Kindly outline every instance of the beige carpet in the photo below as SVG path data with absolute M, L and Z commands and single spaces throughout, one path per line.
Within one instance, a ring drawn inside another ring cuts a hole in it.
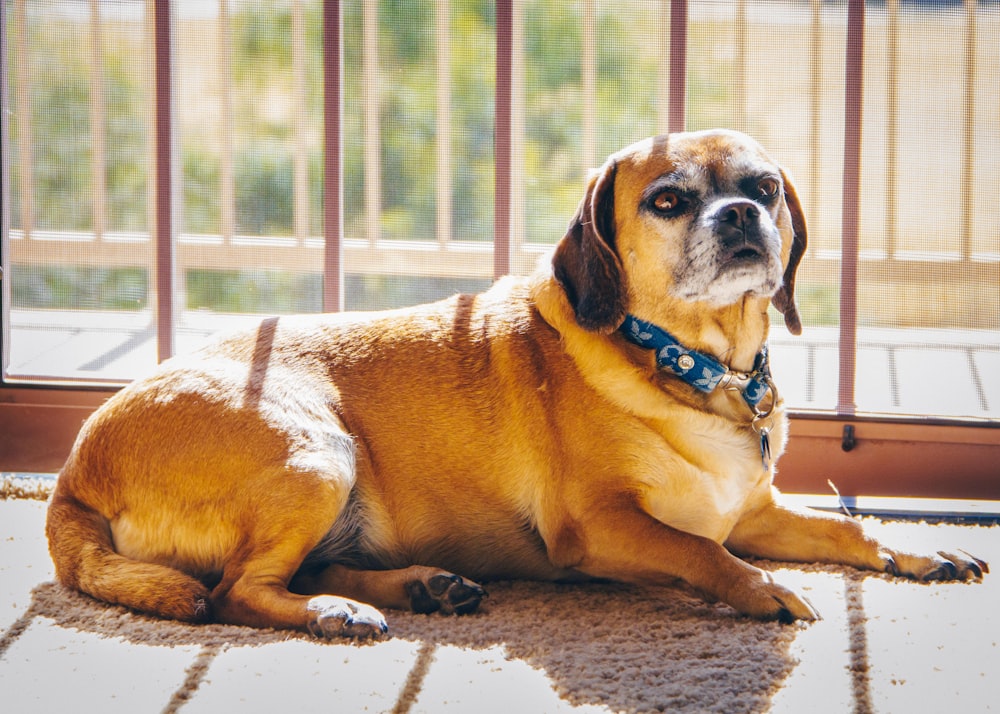
M 825 617 L 816 624 L 785 626 L 742 619 L 724 605 L 708 604 L 684 589 L 654 589 L 612 585 L 565 585 L 495 582 L 480 614 L 460 618 L 387 612 L 393 638 L 373 644 L 320 643 L 294 633 L 223 626 L 191 626 L 151 619 L 99 603 L 54 584 L 42 534 L 44 503 L 21 498 L 0 501 L 0 698 L 3 711 L 242 711 L 452 711 L 503 712 L 594 711 L 749 712 L 988 711 L 1000 708 L 1000 624 L 997 573 L 980 584 L 919 585 L 841 568 L 762 564 L 787 583 L 803 590 Z M 869 522 L 869 527 L 895 542 L 961 547 L 1000 564 L 1000 531 L 983 527 Z

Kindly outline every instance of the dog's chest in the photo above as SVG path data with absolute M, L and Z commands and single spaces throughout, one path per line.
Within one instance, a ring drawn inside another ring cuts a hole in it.
M 720 543 L 724 542 L 757 493 L 770 488 L 772 475 L 770 468 L 766 468 L 761 456 L 759 436 L 751 429 L 705 419 L 688 423 L 670 424 L 656 444 L 649 447 L 650 457 L 644 467 L 645 505 L 650 514 L 662 522 L 680 530 L 709 538 Z

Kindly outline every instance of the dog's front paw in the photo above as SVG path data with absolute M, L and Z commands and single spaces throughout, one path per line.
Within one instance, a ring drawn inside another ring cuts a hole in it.
M 450 573 L 437 571 L 410 581 L 405 585 L 410 601 L 411 608 L 415 613 L 427 614 L 440 611 L 444 614 L 468 614 L 475 611 L 486 594 L 485 590 L 477 584 Z
M 922 581 L 980 580 L 989 570 L 988 563 L 965 552 L 957 554 L 941 552 L 934 556 L 922 556 L 898 552 L 884 552 L 879 555 L 883 560 L 885 572 Z
M 776 620 L 787 624 L 799 620 L 812 621 L 820 619 L 820 615 L 806 599 L 793 591 L 775 582 L 771 574 L 753 567 L 754 573 L 749 574 L 733 586 L 726 594 L 723 600 L 739 612 L 759 619 Z
M 317 596 L 309 601 L 308 609 L 312 617 L 308 624 L 309 632 L 316 637 L 325 639 L 347 637 L 345 638 L 364 639 L 378 637 L 388 632 L 388 626 L 381 612 L 374 607 L 349 599 L 332 596 Z

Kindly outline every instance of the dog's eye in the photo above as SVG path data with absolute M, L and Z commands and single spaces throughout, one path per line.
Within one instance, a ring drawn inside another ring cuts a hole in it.
M 758 182 L 757 187 L 761 198 L 770 199 L 776 197 L 780 189 L 780 184 L 776 179 L 768 177 L 762 179 Z
M 653 198 L 652 203 L 655 209 L 661 212 L 670 212 L 675 210 L 679 205 L 681 200 L 679 195 L 675 192 L 671 191 L 662 191 Z

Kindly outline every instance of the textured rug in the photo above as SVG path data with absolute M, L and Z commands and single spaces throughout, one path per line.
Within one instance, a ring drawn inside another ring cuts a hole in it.
M 845 568 L 757 563 L 810 598 L 825 618 L 814 624 L 781 625 L 742 618 L 725 605 L 708 603 L 687 588 L 646 588 L 612 584 L 563 585 L 520 582 L 493 582 L 480 613 L 464 617 L 426 616 L 388 610 L 391 639 L 367 644 L 319 643 L 299 633 L 216 625 L 196 626 L 158 620 L 98 602 L 53 583 L 48 562 L 33 568 L 18 615 L 0 634 L 0 688 L 19 686 L 45 668 L 46 657 L 64 657 L 75 648 L 82 664 L 101 641 L 110 643 L 106 661 L 92 674 L 114 692 L 113 672 L 126 660 L 161 647 L 184 653 L 182 676 L 162 694 L 149 694 L 148 710 L 197 711 L 220 702 L 236 711 L 266 711 L 262 698 L 280 691 L 292 710 L 428 712 L 473 708 L 477 711 L 726 712 L 797 711 L 940 711 L 952 704 L 966 712 L 1000 708 L 1000 690 L 993 679 L 1000 668 L 1000 621 L 994 613 L 998 590 L 990 577 L 978 584 L 921 585 Z M 999 531 L 983 527 L 873 522 L 868 525 L 904 541 L 946 541 L 1000 562 Z M 7 537 L 5 504 L 0 501 L 0 540 L 36 539 L 29 546 L 43 553 L 43 504 L 16 512 L 31 512 L 22 529 Z M 339 672 L 356 673 L 336 681 L 336 701 L 320 698 L 310 687 Z M 0 580 L 22 571 L 0 559 Z M 47 680 L 39 673 L 40 689 L 34 701 L 48 701 Z M 290 682 L 314 669 L 317 674 L 296 689 Z
M 571 704 L 598 704 L 613 711 L 762 711 L 796 664 L 788 651 L 798 627 L 754 622 L 737 616 L 724 606 L 711 606 L 681 591 L 643 589 L 612 585 L 567 586 L 521 583 L 492 583 L 489 601 L 480 614 L 464 617 L 421 616 L 400 612 L 387 612 L 394 638 L 429 644 L 421 653 L 429 661 L 437 647 L 451 646 L 479 651 L 502 645 L 506 657 L 524 661 L 546 673 L 559 696 Z M 35 588 L 30 618 L 50 619 L 56 626 L 92 632 L 136 645 L 169 646 L 192 645 L 213 650 L 240 647 L 259 647 L 295 639 L 312 640 L 298 633 L 216 625 L 192 626 L 147 618 L 117 607 L 108 607 L 50 582 Z M 397 703 L 398 711 L 408 711 L 421 688 L 419 660 Z M 193 696 L 209 663 L 203 656 L 180 692 L 182 700 Z M 380 642 L 357 647 L 380 648 Z

